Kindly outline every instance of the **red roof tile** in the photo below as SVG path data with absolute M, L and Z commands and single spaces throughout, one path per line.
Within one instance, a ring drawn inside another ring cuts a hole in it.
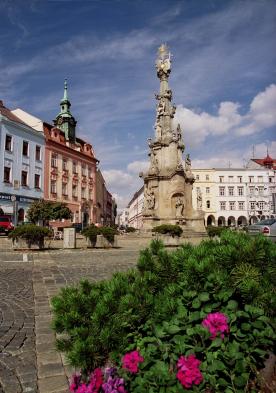
M 0 114 L 12 121 L 22 124 L 27 125 L 26 123 L 25 123 L 11 112 L 8 108 L 5 107 L 2 100 L 0 100 Z
M 273 169 L 276 169 L 276 159 L 271 158 L 267 153 L 267 156 L 265 158 L 261 159 L 252 159 L 252 161 L 256 162 L 258 164 L 265 167 L 269 167 Z

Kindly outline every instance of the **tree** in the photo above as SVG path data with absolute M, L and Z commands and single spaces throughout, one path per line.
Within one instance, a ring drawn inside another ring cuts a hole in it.
M 52 203 L 52 202 L 41 199 L 32 203 L 27 213 L 27 219 L 32 222 L 35 223 L 42 221 L 44 225 L 48 221 L 52 220 L 69 219 L 72 217 L 72 213 L 65 203 L 61 202 Z

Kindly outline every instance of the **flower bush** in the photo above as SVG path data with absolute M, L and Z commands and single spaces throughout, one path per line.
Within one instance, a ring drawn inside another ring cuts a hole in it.
M 263 368 L 267 353 L 275 351 L 275 321 L 276 245 L 264 237 L 250 238 L 247 234 L 228 231 L 221 235 L 220 241 L 206 240 L 198 246 L 187 244 L 172 252 L 167 252 L 160 241 L 153 241 L 148 249 L 142 251 L 136 269 L 125 273 L 116 273 L 111 280 L 94 283 L 82 281 L 79 286 L 66 288 L 53 300 L 54 328 L 58 333 L 66 333 L 66 337 L 57 340 L 58 348 L 66 353 L 72 365 L 82 370 L 82 384 L 89 378 L 91 371 L 110 362 L 117 366 L 117 375 L 110 378 L 110 384 L 122 388 L 129 393 L 182 393 L 189 389 L 194 392 L 211 393 L 223 392 L 227 393 L 256 392 L 260 390 L 259 370 Z

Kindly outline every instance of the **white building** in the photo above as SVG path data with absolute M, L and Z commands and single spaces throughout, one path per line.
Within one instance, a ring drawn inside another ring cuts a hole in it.
M 27 211 L 29 206 L 33 201 L 43 197 L 44 172 L 44 136 L 42 131 L 38 131 L 26 124 L 11 111 L 5 107 L 2 101 L 0 101 L 0 199 L 0 213 L 11 215 L 15 224 L 25 220 Z
M 128 226 L 136 228 L 136 229 L 140 229 L 142 226 L 142 214 L 144 199 L 144 186 L 142 186 L 133 196 L 131 200 L 128 205 L 129 216 L 128 219 Z
M 246 168 L 224 168 L 202 169 L 192 169 L 196 179 L 194 184 L 193 193 L 193 204 L 195 209 L 201 208 L 205 213 L 205 225 L 232 226 L 246 225 L 271 216 L 276 216 L 275 207 L 276 183 L 276 169 L 274 165 L 275 160 L 272 160 L 269 156 L 264 159 L 251 160 Z
M 276 160 L 268 156 L 263 159 L 254 159 L 250 160 L 246 168 L 222 168 L 200 169 L 191 169 L 195 177 L 195 182 L 193 186 L 193 205 L 194 209 L 202 209 L 205 213 L 205 225 L 232 226 L 246 225 L 265 218 L 276 217 Z M 143 187 L 135 193 L 128 205 L 129 211 L 129 225 L 140 229 L 142 225 L 142 214 L 144 194 Z
M 122 209 L 124 210 L 118 214 L 117 219 L 117 223 L 119 227 L 127 227 L 128 225 L 128 219 L 129 213 L 128 208 L 124 208 L 126 209 Z

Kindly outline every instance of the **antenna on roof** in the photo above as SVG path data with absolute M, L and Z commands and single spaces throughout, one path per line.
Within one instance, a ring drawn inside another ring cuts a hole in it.
M 228 166 L 230 169 L 232 165 L 231 161 L 228 161 Z
M 253 145 L 252 148 L 252 157 L 254 160 L 255 156 L 255 145 Z

